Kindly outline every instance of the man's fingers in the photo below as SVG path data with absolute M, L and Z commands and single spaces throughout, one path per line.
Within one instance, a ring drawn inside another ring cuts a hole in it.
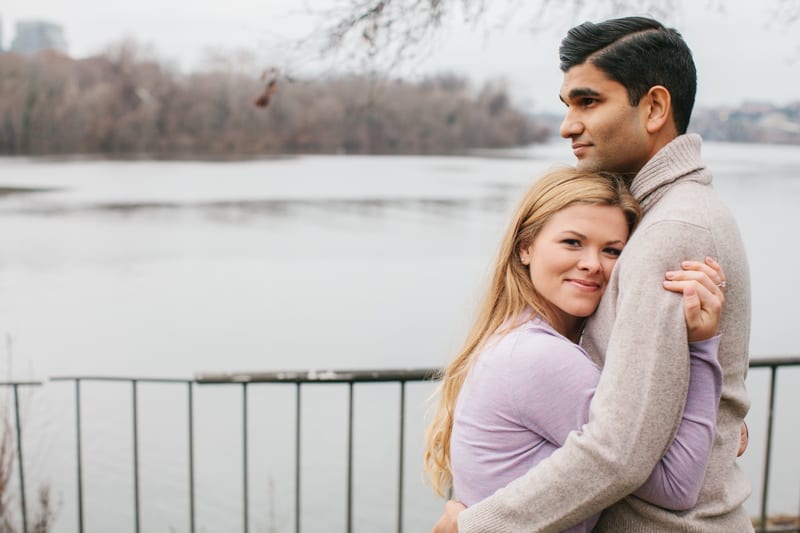
M 457 514 L 466 509 L 464 505 L 458 501 L 454 500 L 449 500 L 445 505 L 445 512 L 452 514 Z
M 457 518 L 459 513 L 467 508 L 458 501 L 450 500 L 445 505 L 444 513 L 443 514 L 433 528 L 431 533 L 457 533 L 458 529 Z
M 737 452 L 737 457 L 740 457 L 746 450 L 748 446 L 749 442 L 749 431 L 745 421 L 743 421 L 740 431 L 740 443 L 739 448 Z

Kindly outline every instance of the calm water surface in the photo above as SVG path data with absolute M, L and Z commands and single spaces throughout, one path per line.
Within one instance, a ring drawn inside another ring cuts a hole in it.
M 195 372 L 249 370 L 429 367 L 444 364 L 461 342 L 505 221 L 524 186 L 548 168 L 571 160 L 565 145 L 560 143 L 478 157 L 385 157 L 319 156 L 235 163 L 71 161 L 0 159 L 0 188 L 26 190 L 0 196 L 0 333 L 3 337 L 2 378 L 37 379 L 60 375 L 116 375 L 190 378 Z M 715 176 L 715 186 L 737 217 L 750 258 L 753 283 L 752 356 L 800 353 L 795 266 L 800 263 L 796 234 L 800 224 L 800 148 L 709 143 L 703 153 Z M 86 384 L 84 395 L 85 522 L 88 531 L 132 531 L 131 388 L 116 384 Z M 146 531 L 187 531 L 185 389 L 167 385 L 140 386 L 142 529 Z M 196 398 L 198 531 L 241 531 L 241 390 L 231 387 L 203 387 Z M 293 388 L 253 387 L 250 394 L 250 442 L 251 531 L 288 531 L 293 526 Z M 345 434 L 346 389 L 329 386 L 303 393 L 303 531 L 326 531 L 344 528 Z M 361 532 L 391 529 L 395 519 L 397 411 L 397 387 L 367 386 L 356 390 L 355 525 Z M 26 396 L 26 469 L 34 483 L 49 482 L 61 503 L 55 531 L 76 530 L 73 386 L 52 383 Z M 785 369 L 779 383 L 771 512 L 796 512 L 800 493 L 798 412 L 800 372 Z M 406 531 L 428 530 L 441 508 L 419 481 L 420 435 L 428 385 L 409 388 Z M 754 439 L 741 463 L 756 483 L 763 463 L 767 374 L 753 371 L 748 381 L 754 403 L 748 420 Z M 761 491 L 756 486 L 747 510 L 756 515 Z

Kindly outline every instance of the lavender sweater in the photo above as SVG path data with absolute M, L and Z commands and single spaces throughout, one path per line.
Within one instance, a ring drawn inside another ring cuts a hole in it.
M 584 350 L 559 334 L 540 318 L 533 318 L 507 334 L 493 340 L 477 359 L 461 391 L 456 407 L 451 446 L 455 498 L 469 506 L 489 496 L 555 452 L 564 442 L 571 431 L 579 430 L 588 420 L 590 405 L 601 371 L 589 358 Z M 691 371 L 688 397 L 682 421 L 674 441 L 647 481 L 635 494 L 661 507 L 676 510 L 688 509 L 694 505 L 701 486 L 714 436 L 714 424 L 721 392 L 722 374 L 716 356 L 719 337 L 691 345 Z M 590 531 L 600 515 L 595 515 L 568 530 L 573 533 Z

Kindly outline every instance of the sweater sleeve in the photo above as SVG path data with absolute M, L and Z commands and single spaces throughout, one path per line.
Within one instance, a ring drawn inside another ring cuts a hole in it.
M 562 446 L 571 431 L 580 430 L 588 421 L 590 404 L 601 372 L 577 345 L 550 334 L 544 333 L 530 337 L 535 343 L 534 347 L 524 340 L 517 344 L 509 366 L 512 376 L 509 384 L 519 420 L 530 429 L 556 446 Z M 717 359 L 719 336 L 700 342 L 690 343 L 690 379 L 686 405 L 676 436 L 646 482 L 633 494 L 651 503 L 672 510 L 685 510 L 694 507 L 702 485 L 715 434 L 715 424 L 722 387 L 722 371 Z
M 636 491 L 634 495 L 656 505 L 673 510 L 688 510 L 696 504 L 703 482 L 715 435 L 715 425 L 722 388 L 722 370 L 717 360 L 719 341 L 719 336 L 702 342 L 690 343 L 690 371 L 689 388 L 681 424 L 674 439 L 666 453 L 658 463 L 645 484 Z
M 603 371 L 590 408 L 589 421 L 580 432 L 571 432 L 562 447 L 524 475 L 484 500 L 461 512 L 458 521 L 460 533 L 490 531 L 562 531 L 580 522 L 633 492 L 644 484 L 669 446 L 680 424 L 688 389 L 690 363 L 681 296 L 662 289 L 663 272 L 676 269 L 683 258 L 714 255 L 713 240 L 705 229 L 688 224 L 668 221 L 642 228 L 636 233 L 615 267 L 618 278 L 618 294 L 605 295 L 614 299 L 615 319 L 609 335 Z
M 600 370 L 579 346 L 562 337 L 542 329 L 522 338 L 509 355 L 508 368 L 510 378 L 507 384 L 516 416 L 520 423 L 555 446 L 562 446 L 569 433 L 580 428 L 588 421 L 590 404 L 600 377 Z

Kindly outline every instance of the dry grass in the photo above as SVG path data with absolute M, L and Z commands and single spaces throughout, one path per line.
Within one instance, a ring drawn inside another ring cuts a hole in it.
M 15 459 L 16 451 L 12 432 L 8 417 L 4 414 L 0 414 L 0 533 L 19 533 L 18 525 L 22 520 L 18 517 L 17 500 L 18 496 L 11 492 L 12 477 L 15 473 Z M 36 511 L 32 515 L 28 504 L 29 531 L 33 533 L 46 533 L 50 530 L 56 515 L 56 509 L 52 501 L 49 484 L 39 486 Z

